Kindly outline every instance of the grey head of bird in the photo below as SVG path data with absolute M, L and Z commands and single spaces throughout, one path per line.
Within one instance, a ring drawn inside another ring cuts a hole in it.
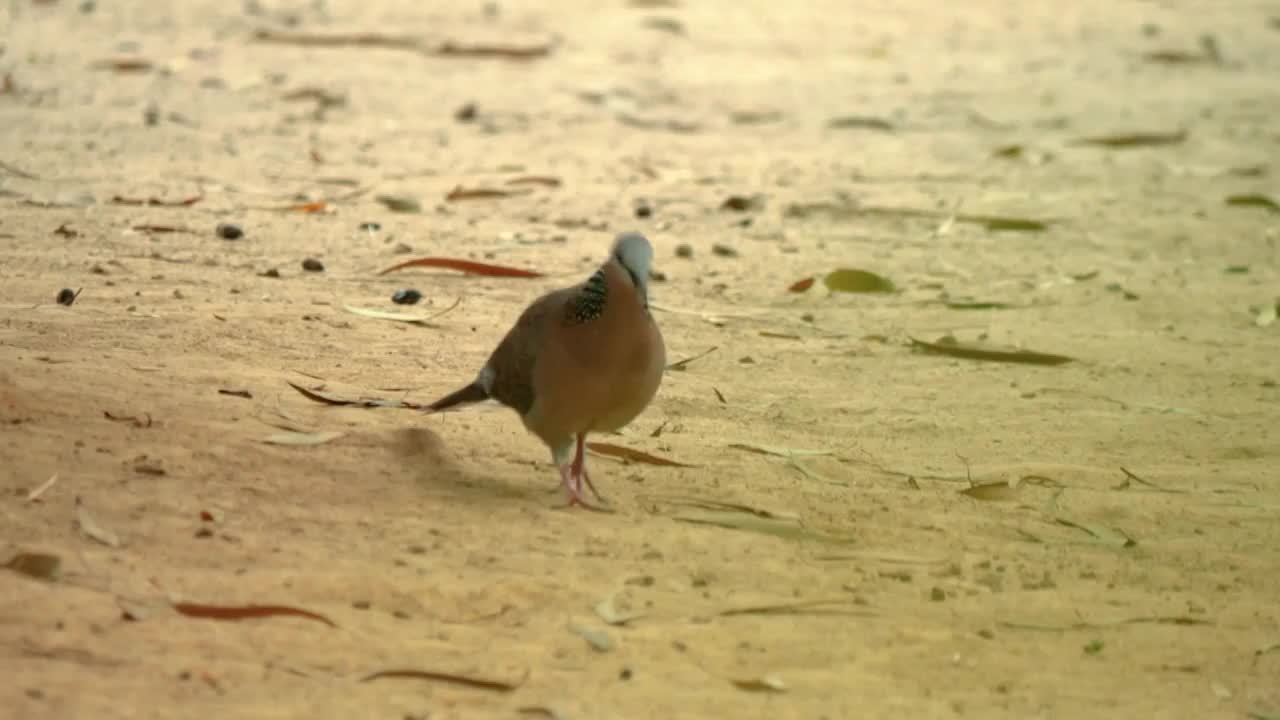
M 613 247 L 612 256 L 629 275 L 641 296 L 647 299 L 647 286 L 653 255 L 653 249 L 649 241 L 642 234 L 634 232 L 627 232 L 619 235 L 616 239 Z

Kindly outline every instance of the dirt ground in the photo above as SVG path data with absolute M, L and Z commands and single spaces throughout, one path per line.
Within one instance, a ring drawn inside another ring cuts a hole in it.
M 62 563 L 52 578 L 0 571 L 0 715 L 10 719 L 147 717 L 324 718 L 1280 718 L 1280 324 L 1270 324 L 1280 284 L 1280 193 L 1280 6 L 1264 2 L 609 2 L 98 2 L 9 0 L 0 13 L 0 560 L 52 552 Z M 406 409 L 323 406 L 291 390 L 288 381 L 334 396 L 427 402 L 469 381 L 520 309 L 541 292 L 586 278 L 618 231 L 642 230 L 656 245 L 655 312 L 673 361 L 716 350 L 668 373 L 655 403 L 613 443 L 687 464 L 679 467 L 590 458 L 612 515 L 562 509 L 547 451 L 501 406 L 430 418 Z M 953 358 L 911 346 L 947 336 L 1075 357 L 1055 366 Z M 421 256 L 459 257 L 548 272 L 535 280 L 416 269 L 378 276 L 384 267 Z M 788 292 L 791 283 L 839 268 L 869 269 L 894 281 L 895 293 Z M 185 605 L 281 605 L 323 615 L 220 620 L 182 615 Z M 428 327 L 353 314 L 346 305 L 423 315 L 445 312 Z M 318 445 L 276 445 L 265 439 L 282 431 L 343 433 Z M 454 673 L 490 686 L 425 677 L 366 677 L 388 669 Z M 412 286 L 426 297 L 416 308 L 392 305 L 391 293 Z M 446 199 L 457 188 L 510 191 L 506 197 Z M 969 477 L 1014 484 L 965 493 Z M 70 308 L 54 302 L 62 287 L 84 290 Z M 382 196 L 421 204 L 418 212 L 394 212 Z M 299 39 L 341 35 L 352 42 L 322 47 Z M 243 238 L 218 238 L 218 223 L 239 224 Z M 544 48 L 523 59 L 494 51 Z

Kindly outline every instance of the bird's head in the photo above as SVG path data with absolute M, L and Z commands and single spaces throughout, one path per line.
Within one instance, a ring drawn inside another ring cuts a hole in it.
M 653 255 L 653 249 L 649 241 L 643 235 L 633 232 L 621 233 L 615 241 L 611 257 L 618 262 L 631 278 L 637 289 L 643 294 L 647 294 L 647 286 Z

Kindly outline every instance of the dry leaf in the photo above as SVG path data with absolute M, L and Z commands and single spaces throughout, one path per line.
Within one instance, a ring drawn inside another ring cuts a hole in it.
M 621 626 L 639 618 L 644 617 L 645 613 L 624 613 L 619 611 L 615 605 L 616 595 L 612 594 L 595 605 L 594 609 L 597 615 L 606 623 L 613 626 Z
M 686 369 L 689 363 L 702 358 L 717 350 L 719 346 L 712 346 L 707 350 L 697 355 L 669 364 L 666 368 L 667 371 L 682 371 Z
M 781 679 L 771 675 L 766 675 L 757 678 L 735 679 L 731 679 L 730 682 L 739 689 L 751 692 L 770 692 L 779 693 L 786 692 L 787 688 L 785 684 Z
M 316 621 L 337 628 L 336 624 L 325 616 L 309 611 L 289 606 L 271 605 L 220 606 L 181 602 L 173 605 L 174 609 L 185 616 L 206 619 L 229 621 L 281 616 L 298 617 Z
M 632 462 L 662 466 L 687 467 L 697 467 L 657 456 L 645 452 L 609 443 L 591 441 L 585 443 L 587 449 L 598 454 L 621 459 Z
M 20 574 L 43 580 L 55 580 L 60 570 L 61 561 L 59 556 L 47 553 L 20 552 L 8 560 L 4 565 L 0 566 Z
M 81 531 L 89 538 L 109 547 L 115 548 L 120 546 L 120 542 L 115 533 L 99 525 L 89 513 L 82 502 L 81 498 L 77 496 L 75 500 L 76 510 L 76 521 Z
M 1004 349 L 974 344 L 962 344 L 947 338 L 934 342 L 923 341 L 909 337 L 913 347 L 929 353 L 945 355 L 960 358 L 1001 362 L 1055 366 L 1075 361 L 1072 357 L 1024 350 Z
M 1228 196 L 1224 202 L 1230 206 L 1261 207 L 1276 213 L 1280 213 L 1280 203 L 1266 195 L 1256 193 L 1242 194 Z
M 55 473 L 39 486 L 30 491 L 25 499 L 29 502 L 37 502 L 43 494 L 49 490 L 59 479 L 59 475 Z
M 348 305 L 344 305 L 343 309 L 348 312 L 370 318 L 415 324 L 430 327 L 436 327 L 429 322 L 431 316 L 409 314 Z
M 824 284 L 829 290 L 837 292 L 862 293 L 889 293 L 894 292 L 896 288 L 890 280 L 872 272 L 856 269 L 840 269 L 828 273 L 823 279 Z
M 346 433 L 334 431 L 314 432 L 309 433 L 299 432 L 284 432 L 273 434 L 264 438 L 263 442 L 271 444 L 300 446 L 317 445 L 329 442 L 343 436 Z
M 506 181 L 506 185 L 539 185 L 547 187 L 557 187 L 561 186 L 562 182 L 559 178 L 548 176 L 520 176 Z
M 807 277 L 793 283 L 788 287 L 788 291 L 794 293 L 800 293 L 805 291 L 812 287 L 816 279 L 813 277 Z
M 869 611 L 856 609 L 860 607 L 856 598 L 844 598 L 822 599 L 786 603 L 750 606 L 721 610 L 718 615 L 724 617 L 748 615 L 765 615 L 769 616 L 788 615 L 833 615 L 866 616 L 873 615 Z
M 528 194 L 528 191 L 507 190 L 491 188 L 465 188 L 457 186 L 445 196 L 445 201 L 454 202 L 466 200 L 489 199 L 496 199 Z
M 1018 499 L 1021 489 L 1021 483 L 1013 484 L 1003 481 L 975 484 L 958 492 L 962 494 L 977 500 L 988 501 L 1013 501 Z
M 612 650 L 614 646 L 611 638 L 606 632 L 571 623 L 567 627 L 574 634 L 581 636 L 595 651 L 603 653 Z
M 407 261 L 383 270 L 377 274 L 383 275 L 409 267 L 429 267 L 456 270 L 467 274 L 494 277 L 510 277 L 531 278 L 544 276 L 538 272 L 496 265 L 461 259 L 427 257 Z
M 193 205 L 203 199 L 203 196 L 198 195 L 176 200 L 166 200 L 154 197 L 142 198 L 133 198 L 116 195 L 111 199 L 111 203 L 120 205 L 137 206 L 178 207 L 184 207 Z
M 286 381 L 290 386 L 305 397 L 319 403 L 336 406 L 348 406 L 366 408 L 396 408 L 416 410 L 426 410 L 427 406 L 407 401 L 374 399 L 365 398 L 353 400 L 329 397 L 303 387 L 292 382 Z

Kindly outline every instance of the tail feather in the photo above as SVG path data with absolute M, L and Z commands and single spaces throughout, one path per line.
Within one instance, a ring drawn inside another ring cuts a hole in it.
M 480 402 L 490 399 L 489 394 L 478 381 L 458 390 L 426 406 L 429 412 L 438 412 L 462 405 Z

